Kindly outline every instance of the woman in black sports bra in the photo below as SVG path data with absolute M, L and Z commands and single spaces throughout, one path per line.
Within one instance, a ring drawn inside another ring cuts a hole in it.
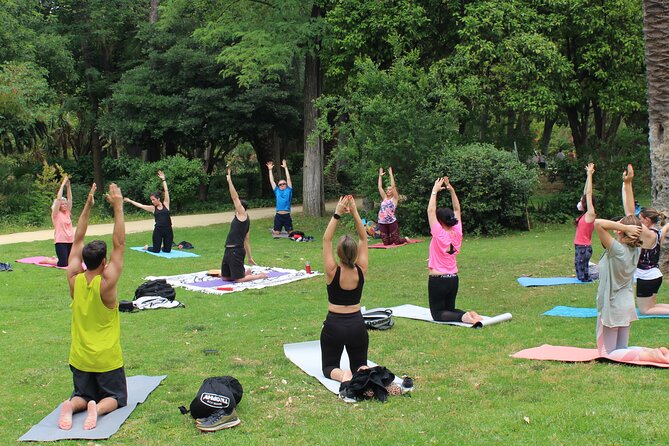
M 349 381 L 353 375 L 351 371 L 367 365 L 368 335 L 360 309 L 360 303 L 364 280 L 368 265 L 368 248 L 366 231 L 358 212 L 353 197 L 349 195 L 341 198 L 323 236 L 323 258 L 326 277 L 328 297 L 328 313 L 323 325 L 320 340 L 322 356 L 322 369 L 325 376 L 331 379 L 342 382 Z M 332 243 L 340 217 L 348 213 L 352 215 L 359 240 L 357 242 L 349 235 L 342 236 L 337 243 L 337 253 L 341 266 L 336 263 Z M 349 357 L 350 370 L 340 369 L 340 361 L 345 346 Z
M 124 201 L 129 203 L 154 215 L 155 223 L 152 239 L 152 246 L 145 245 L 144 249 L 151 252 L 157 253 L 161 251 L 161 245 L 163 252 L 167 253 L 171 252 L 173 240 L 173 232 L 170 211 L 170 197 L 164 173 L 160 169 L 157 173 L 161 181 L 164 191 L 164 198 L 161 202 L 160 192 L 153 192 L 150 196 L 151 205 L 146 205 L 133 201 L 125 196 Z

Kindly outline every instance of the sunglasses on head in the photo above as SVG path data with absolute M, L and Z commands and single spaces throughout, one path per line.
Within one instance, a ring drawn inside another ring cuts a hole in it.
M 281 186 L 285 186 L 288 184 L 286 183 L 280 183 L 277 185 Z

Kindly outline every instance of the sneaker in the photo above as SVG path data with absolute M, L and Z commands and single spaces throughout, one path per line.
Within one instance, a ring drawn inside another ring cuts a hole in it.
M 357 403 L 358 401 L 356 397 L 347 391 L 347 389 L 342 389 L 339 394 L 339 398 L 343 401 L 347 403 Z
M 0 263 L 0 272 L 2 271 L 6 271 L 7 267 L 7 264 L 3 263 Z
M 10 271 L 14 271 L 13 270 L 10 263 L 6 263 L 5 265 L 4 263 L 5 269 L 5 271 L 12 272 Z
M 196 422 L 197 429 L 204 432 L 211 432 L 233 427 L 239 425 L 241 422 L 238 417 L 234 408 L 230 414 L 226 414 L 225 409 L 221 409 L 199 423 Z
M 400 386 L 403 394 L 409 393 L 413 391 L 414 385 L 412 378 L 408 377 L 409 376 L 404 376 L 402 382 Z

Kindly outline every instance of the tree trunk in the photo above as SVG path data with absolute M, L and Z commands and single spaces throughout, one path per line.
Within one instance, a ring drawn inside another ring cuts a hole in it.
M 552 135 L 553 128 L 556 121 L 554 118 L 546 118 L 544 122 L 544 126 L 539 146 L 541 153 L 546 155 L 549 147 Z
M 315 106 L 315 100 L 320 96 L 322 83 L 320 61 L 317 50 L 318 45 L 314 45 L 313 53 L 307 52 L 305 59 L 304 98 L 304 154 L 303 177 L 303 210 L 305 215 L 322 217 L 325 213 L 324 196 L 324 183 L 323 178 L 324 156 L 323 142 L 320 137 L 312 136 L 316 129 L 316 123 L 318 112 Z M 311 17 L 320 17 L 322 12 L 319 6 L 313 5 Z
M 90 144 L 92 155 L 93 164 L 94 170 L 94 182 L 96 183 L 98 191 L 104 191 L 104 178 L 102 166 L 102 150 L 99 136 L 97 132 L 93 129 L 91 129 L 90 136 Z
M 160 4 L 160 0 L 150 0 L 149 21 L 150 24 L 155 24 L 158 20 L 158 9 Z
M 572 135 L 574 145 L 578 155 L 582 155 L 583 149 L 586 147 L 589 123 L 589 101 L 582 105 L 582 109 L 581 116 L 579 116 L 579 111 L 577 106 L 567 107 L 566 112 Z
M 669 68 L 667 62 L 669 58 L 669 3 L 665 0 L 643 0 L 645 53 L 648 91 L 649 136 L 652 177 L 652 184 L 651 197 L 653 206 L 660 210 L 669 210 L 669 143 L 665 131 L 669 125 Z M 660 267 L 664 274 L 669 273 L 669 267 L 668 250 L 664 248 Z

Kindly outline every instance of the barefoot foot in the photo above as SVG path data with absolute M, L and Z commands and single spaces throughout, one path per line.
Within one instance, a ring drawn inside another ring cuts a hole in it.
M 95 428 L 97 423 L 97 407 L 96 402 L 92 400 L 88 402 L 87 409 L 87 415 L 83 426 L 84 430 L 90 430 Z
M 70 430 L 72 426 L 72 418 L 73 410 L 72 405 L 70 400 L 66 400 L 62 404 L 58 421 L 58 425 L 59 429 L 66 430 Z
M 148 245 L 144 245 L 142 249 L 146 251 L 147 249 L 148 251 Z

